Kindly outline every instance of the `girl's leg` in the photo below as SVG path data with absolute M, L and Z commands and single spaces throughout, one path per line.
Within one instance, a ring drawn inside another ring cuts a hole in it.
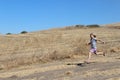
M 97 55 L 101 55 L 105 56 L 105 52 L 96 52 Z
M 92 54 L 93 53 L 89 52 L 87 62 L 90 62 Z

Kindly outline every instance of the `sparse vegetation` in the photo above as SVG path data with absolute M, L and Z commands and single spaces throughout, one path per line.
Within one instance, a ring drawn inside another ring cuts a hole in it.
M 61 29 L 65 30 L 69 30 L 78 29 L 85 28 L 85 26 L 83 25 L 75 25 L 71 26 L 68 26 L 64 28 Z
M 84 25 L 75 25 L 76 28 L 80 28 L 85 27 Z
M 13 33 L 6 33 L 6 35 L 11 35 Z
M 120 26 L 110 26 L 107 28 L 119 29 L 120 29 Z
M 119 39 L 120 39 L 120 37 L 119 30 L 115 29 L 116 30 L 106 28 L 102 28 L 82 29 L 74 29 L 74 28 L 70 30 L 64 30 L 60 29 L 56 30 L 52 30 L 37 32 L 29 34 L 21 35 L 14 35 L 3 37 L 5 36 L 0 36 L 0 69 L 9 69 L 14 67 L 18 67 L 22 65 L 28 65 L 36 63 L 44 63 L 55 60 L 58 60 L 72 58 L 75 56 L 84 56 L 88 53 L 89 49 L 89 46 L 84 45 L 89 41 L 89 33 L 94 32 L 98 34 L 98 37 L 102 39 L 106 42 L 108 41 L 106 40 Z M 103 50 L 106 49 L 105 51 L 108 53 L 119 51 L 119 49 L 118 47 L 120 47 L 119 42 L 114 42 L 116 43 L 107 43 L 104 45 L 98 44 L 99 48 L 99 50 Z M 113 49 L 112 47 L 114 46 L 115 48 Z M 117 35 L 112 35 L 112 34 L 116 34 Z M 117 47 L 117 50 L 115 50 L 116 48 Z
M 29 32 L 26 31 L 22 31 L 21 34 L 25 34 Z
M 99 25 L 95 24 L 91 25 L 87 25 L 86 27 L 91 28 L 96 28 L 101 27 Z

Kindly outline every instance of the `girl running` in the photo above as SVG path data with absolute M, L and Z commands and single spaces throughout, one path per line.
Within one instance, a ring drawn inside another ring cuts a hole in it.
M 87 62 L 86 60 L 85 62 L 89 63 L 91 59 L 92 54 L 94 54 L 98 55 L 99 54 L 100 55 L 101 53 L 104 57 L 105 55 L 105 53 L 103 52 L 97 52 L 97 41 L 102 42 L 104 45 L 104 42 L 103 41 L 96 38 L 96 34 L 95 36 L 92 32 L 90 35 L 90 42 L 87 44 L 90 45 L 91 48 L 89 53 L 88 56 Z

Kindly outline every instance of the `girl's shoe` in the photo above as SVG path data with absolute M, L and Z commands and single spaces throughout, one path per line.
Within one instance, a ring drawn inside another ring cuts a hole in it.
M 107 53 L 103 52 L 103 56 L 107 55 L 105 54 Z

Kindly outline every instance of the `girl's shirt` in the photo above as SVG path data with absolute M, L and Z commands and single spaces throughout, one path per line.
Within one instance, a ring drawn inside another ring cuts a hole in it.
M 96 43 L 97 43 L 97 39 L 95 38 L 93 38 L 90 40 L 91 46 L 92 49 L 96 49 L 97 48 Z

